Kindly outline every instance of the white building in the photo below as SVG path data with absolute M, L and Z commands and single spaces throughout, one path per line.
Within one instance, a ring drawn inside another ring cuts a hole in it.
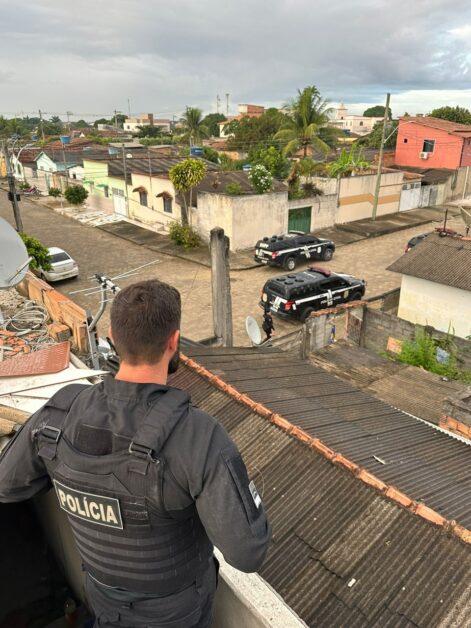
M 348 109 L 342 102 L 339 107 L 335 111 L 334 118 L 330 121 L 330 125 L 359 135 L 365 135 L 371 132 L 374 126 L 378 121 L 382 121 L 383 117 L 371 117 L 348 114 Z
M 471 336 L 471 239 L 459 237 L 440 237 L 437 232 L 430 235 L 391 265 L 388 270 L 403 274 L 402 278 L 398 316 L 413 323 L 431 326 L 440 331 L 464 338 Z
M 142 114 L 141 117 L 131 118 L 126 119 L 123 124 L 123 130 L 133 133 L 139 133 L 139 127 L 154 126 L 160 128 L 162 132 L 169 133 L 172 127 L 172 123 L 170 119 L 163 119 L 155 118 L 151 112 L 147 114 Z

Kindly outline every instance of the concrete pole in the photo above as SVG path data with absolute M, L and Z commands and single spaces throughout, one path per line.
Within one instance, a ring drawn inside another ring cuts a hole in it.
M 390 95 L 391 94 L 387 93 L 385 109 L 383 125 L 380 148 L 379 156 L 378 161 L 378 167 L 375 192 L 372 215 L 372 221 L 376 220 L 377 209 L 379 198 L 381 182 L 381 177 L 383 157 L 385 139 L 386 125 L 389 118 L 389 111 Z
M 212 302 L 214 333 L 218 341 L 224 346 L 229 347 L 233 346 L 232 306 L 231 297 L 229 262 L 229 238 L 224 234 L 224 230 L 219 227 L 214 227 L 210 233 L 211 272 L 212 288 Z

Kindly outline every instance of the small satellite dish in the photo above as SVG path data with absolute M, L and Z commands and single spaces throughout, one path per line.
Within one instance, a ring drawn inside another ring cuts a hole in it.
M 246 319 L 246 331 L 253 345 L 260 345 L 262 340 L 261 332 L 258 324 L 254 318 L 249 315 Z
M 0 289 L 7 289 L 13 287 L 22 281 L 27 272 L 30 260 L 25 246 L 20 236 L 6 220 L 0 217 Z

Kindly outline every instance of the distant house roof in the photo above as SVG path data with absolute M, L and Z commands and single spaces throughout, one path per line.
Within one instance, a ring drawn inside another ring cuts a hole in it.
M 243 193 L 249 193 L 253 194 L 254 190 L 248 177 L 248 173 L 241 171 L 231 171 L 227 172 L 220 171 L 216 172 L 208 172 L 204 179 L 195 189 L 199 192 L 224 193 L 227 185 L 233 183 L 239 184 Z M 275 179 L 273 181 L 273 191 L 277 192 L 284 191 L 288 189 L 286 184 Z
M 471 125 L 460 124 L 446 120 L 444 120 L 430 116 L 414 116 L 406 117 L 400 117 L 400 122 L 407 123 L 411 122 L 446 132 L 453 135 L 466 138 L 471 137 Z
M 466 593 L 471 572 L 471 545 L 459 539 L 471 541 L 466 530 L 458 539 L 443 526 L 433 524 L 433 512 L 387 483 L 397 484 L 396 476 L 409 477 L 409 496 L 422 477 L 425 499 L 439 489 L 445 475 L 462 474 L 469 447 L 406 415 L 395 415 L 393 409 L 356 390 L 356 399 L 340 392 L 352 387 L 326 373 L 279 352 L 264 349 L 186 348 L 192 359 L 184 357 L 182 367 L 169 382 L 190 392 L 193 402 L 216 417 L 233 437 L 263 498 L 275 536 L 260 574 L 309 626 L 418 626 L 468 624 L 470 617 L 469 598 Z M 370 432 L 377 457 L 385 460 L 383 465 L 362 447 L 359 426 Z M 450 492 L 444 502 L 460 511 L 467 498 L 459 496 L 450 476 Z M 427 463 L 434 458 L 441 463 L 441 471 L 432 473 Z M 392 448 L 395 443 L 402 465 L 393 463 Z M 461 458 L 460 466 L 451 452 L 459 450 Z M 379 480 L 380 468 L 387 484 Z M 375 414 L 371 404 L 384 412 Z M 284 365 L 282 373 L 278 365 L 281 358 Z M 419 456 L 423 465 L 413 463 Z
M 441 237 L 437 234 L 431 234 L 388 267 L 387 270 L 423 279 L 440 284 L 454 287 L 471 292 L 471 239 L 451 236 Z
M 185 157 L 170 157 L 165 155 L 159 156 L 154 155 L 149 158 L 140 158 L 139 156 L 126 159 L 126 170 L 128 183 L 131 182 L 131 173 L 156 176 L 158 175 L 167 176 L 169 171 L 172 167 L 186 159 Z M 110 176 L 120 177 L 124 177 L 124 165 L 121 157 L 114 159 L 108 159 L 108 171 Z M 215 170 L 219 167 L 212 162 L 205 160 L 200 160 L 206 163 L 208 170 Z
M 437 168 L 424 168 L 408 166 L 402 166 L 394 164 L 389 167 L 398 170 L 403 170 L 405 175 L 409 174 L 408 178 L 413 178 L 409 175 L 415 174 L 420 175 L 421 180 L 424 185 L 432 185 L 437 183 L 446 182 L 448 179 L 455 171 L 451 169 Z

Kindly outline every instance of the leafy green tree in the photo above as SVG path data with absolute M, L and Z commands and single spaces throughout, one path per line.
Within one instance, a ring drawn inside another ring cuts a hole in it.
M 203 138 L 209 136 L 209 131 L 207 127 L 203 122 L 202 110 L 195 107 L 187 107 L 181 119 L 183 125 L 185 137 L 194 143 L 199 144 Z
M 196 247 L 200 245 L 201 241 L 200 237 L 189 225 L 185 225 L 177 221 L 175 221 L 170 224 L 169 235 L 171 240 L 176 244 L 182 246 L 187 249 Z
M 385 106 L 383 105 L 377 105 L 368 108 L 363 112 L 363 116 L 368 117 L 383 117 L 384 119 L 385 110 Z M 390 108 L 388 106 L 388 118 L 392 120 L 392 112 Z
M 159 137 L 163 135 L 162 127 L 156 126 L 144 125 L 146 126 L 138 126 L 139 131 L 138 136 L 140 138 L 148 137 L 151 138 L 155 137 Z
M 273 181 L 270 173 L 265 166 L 260 164 L 253 167 L 250 171 L 248 175 L 251 184 L 254 189 L 258 194 L 262 194 L 267 192 L 271 190 Z
M 71 186 L 66 188 L 64 195 L 67 201 L 73 205 L 79 206 L 87 199 L 88 195 L 88 191 L 81 185 Z
M 111 123 L 112 122 L 108 119 L 104 118 L 99 118 L 93 122 L 93 126 L 98 129 L 98 125 L 102 125 L 100 124 L 106 125 L 110 125 Z
M 220 169 L 223 171 L 234 171 L 238 169 L 236 160 L 231 159 L 230 156 L 225 153 L 220 153 L 219 155 L 219 159 Z
M 458 123 L 465 124 L 471 124 L 471 112 L 467 109 L 463 107 L 455 106 L 456 107 L 448 106 L 438 108 L 434 109 L 429 115 L 433 117 Z
M 349 151 L 343 149 L 337 160 L 328 165 L 329 174 L 333 177 L 341 176 L 350 176 L 353 171 L 361 171 L 369 168 L 371 164 L 364 158 L 363 149 L 361 146 L 352 145 Z
M 284 179 L 288 174 L 290 167 L 290 162 L 278 149 L 273 146 L 267 148 L 263 147 L 258 147 L 249 151 L 248 160 L 253 165 L 261 164 L 269 171 L 272 176 L 278 179 Z
M 261 116 L 255 117 L 244 117 L 239 120 L 234 120 L 225 126 L 224 133 L 234 135 L 228 139 L 228 149 L 233 150 L 248 151 L 258 145 L 262 145 L 266 147 L 273 143 L 273 139 L 282 126 L 287 123 L 288 119 L 287 115 L 274 108 L 269 108 Z
M 183 200 L 181 207 L 181 217 L 182 225 L 188 226 L 188 208 L 187 193 L 190 192 L 190 204 L 191 206 L 192 189 L 202 181 L 206 174 L 207 170 L 206 162 L 196 159 L 186 159 L 172 167 L 169 172 L 170 179 L 177 191 L 181 193 Z
M 30 268 L 35 269 L 41 268 L 47 271 L 51 269 L 51 257 L 47 248 L 37 239 L 22 232 L 20 235 L 27 249 L 28 256 L 32 258 L 30 262 Z
M 62 121 L 60 117 L 56 115 L 52 115 L 54 116 L 51 116 L 50 121 L 52 124 L 61 125 L 62 127 Z
M 218 123 L 226 120 L 226 116 L 220 113 L 210 113 L 203 118 L 202 123 L 208 130 L 209 134 L 214 137 L 219 137 L 219 127 Z
M 124 121 L 128 119 L 128 116 L 123 114 L 115 114 L 117 115 L 110 118 L 109 124 L 116 126 L 116 124 L 119 128 L 123 128 Z
M 383 122 L 378 121 L 374 126 L 370 134 L 364 138 L 361 138 L 358 143 L 363 144 L 371 148 L 380 148 L 382 136 Z M 384 147 L 390 149 L 395 148 L 397 136 L 398 122 L 392 121 L 387 123 L 385 135 L 385 140 Z
M 284 127 L 275 135 L 275 139 L 285 142 L 284 151 L 285 155 L 290 155 L 301 147 L 306 158 L 308 146 L 312 146 L 316 149 L 324 153 L 328 153 L 329 147 L 319 136 L 319 132 L 320 128 L 327 125 L 329 118 L 330 109 L 327 102 L 321 96 L 318 90 L 315 86 L 308 86 L 302 90 L 298 90 L 298 94 L 288 107 L 288 120 Z
M 62 194 L 60 189 L 55 187 L 51 187 L 50 189 L 49 187 L 49 195 L 54 198 L 57 198 L 61 196 L 61 194 Z

